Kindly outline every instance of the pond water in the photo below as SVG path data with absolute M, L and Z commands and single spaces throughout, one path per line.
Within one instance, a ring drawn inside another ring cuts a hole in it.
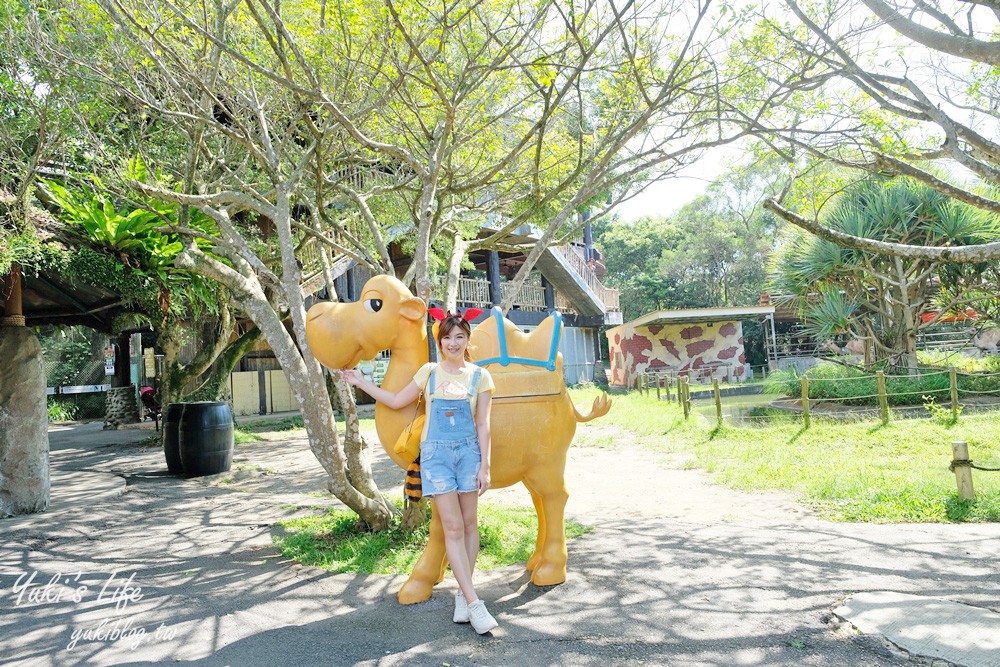
M 758 407 L 766 407 L 781 396 L 772 394 L 751 394 L 747 395 L 722 396 L 721 400 L 724 419 L 729 423 L 744 424 L 759 420 L 752 420 L 749 415 L 750 411 Z M 713 420 L 716 416 L 714 398 L 700 399 L 690 401 L 692 410 Z

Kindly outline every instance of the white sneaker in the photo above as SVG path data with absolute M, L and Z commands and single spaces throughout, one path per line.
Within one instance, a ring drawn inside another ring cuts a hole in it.
M 482 600 L 478 600 L 468 605 L 468 609 L 470 621 L 473 627 L 478 634 L 484 634 L 499 626 L 494 617 L 490 614 Z
M 453 621 L 456 623 L 469 623 L 470 621 L 469 607 L 462 591 L 460 589 L 455 595 L 455 609 L 453 617 Z

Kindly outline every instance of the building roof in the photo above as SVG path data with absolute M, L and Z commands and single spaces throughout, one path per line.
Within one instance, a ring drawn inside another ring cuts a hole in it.
M 776 308 L 772 305 L 766 306 L 754 306 L 686 309 L 657 311 L 620 325 L 611 331 L 623 327 L 676 324 L 690 324 L 749 319 L 774 313 Z
M 102 331 L 111 332 L 114 317 L 120 313 L 129 311 L 121 296 L 105 288 L 80 282 L 54 273 L 24 274 L 22 288 L 23 309 L 27 326 L 56 325 L 83 325 Z
M 123 297 L 104 287 L 85 283 L 79 280 L 61 275 L 55 270 L 43 271 L 27 270 L 22 275 L 22 311 L 28 327 L 47 325 L 82 325 L 107 332 L 111 331 L 114 318 L 122 312 L 130 312 Z M 64 237 L 60 224 L 48 211 L 33 205 L 28 207 L 27 217 L 38 239 L 47 245 L 67 249 L 72 249 L 72 240 Z M 14 200 L 9 193 L 0 190 L 0 206 L 10 206 Z M 4 298 L 0 294 L 0 313 L 4 313 Z M 0 275 L 0 286 L 5 276 Z

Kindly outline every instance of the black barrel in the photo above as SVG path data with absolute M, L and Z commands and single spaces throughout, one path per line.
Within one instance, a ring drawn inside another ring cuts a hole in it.
M 180 420 L 179 435 L 179 449 L 184 475 L 191 477 L 204 476 L 228 471 L 232 463 L 234 443 L 234 424 L 231 410 L 228 402 L 195 402 L 186 403 Z
M 179 448 L 179 425 L 185 403 L 172 403 L 168 407 L 163 417 L 163 448 L 168 470 L 171 474 L 181 474 L 183 470 Z

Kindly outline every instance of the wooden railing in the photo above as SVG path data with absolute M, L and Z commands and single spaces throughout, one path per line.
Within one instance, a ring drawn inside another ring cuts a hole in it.
M 519 306 L 522 310 L 545 311 L 545 289 L 540 286 L 524 284 L 517 293 L 513 300 L 513 304 Z M 508 282 L 501 285 L 502 289 L 502 293 L 505 299 L 511 291 L 511 286 Z
M 572 246 L 563 246 L 559 247 L 553 246 L 552 250 L 561 254 L 580 276 L 591 290 L 596 294 L 608 310 L 620 311 L 620 299 L 619 290 L 606 287 L 602 284 L 581 254 Z
M 488 309 L 491 305 L 488 281 L 465 278 L 459 278 L 457 302 L 462 304 L 477 308 Z
M 488 281 L 465 278 L 459 278 L 457 302 L 463 305 L 485 309 L 489 309 L 492 304 L 490 297 Z M 521 287 L 513 301 L 513 305 L 523 310 L 544 311 L 545 307 L 544 287 L 526 284 Z M 501 283 L 502 297 L 506 298 L 512 286 L 508 283 Z

